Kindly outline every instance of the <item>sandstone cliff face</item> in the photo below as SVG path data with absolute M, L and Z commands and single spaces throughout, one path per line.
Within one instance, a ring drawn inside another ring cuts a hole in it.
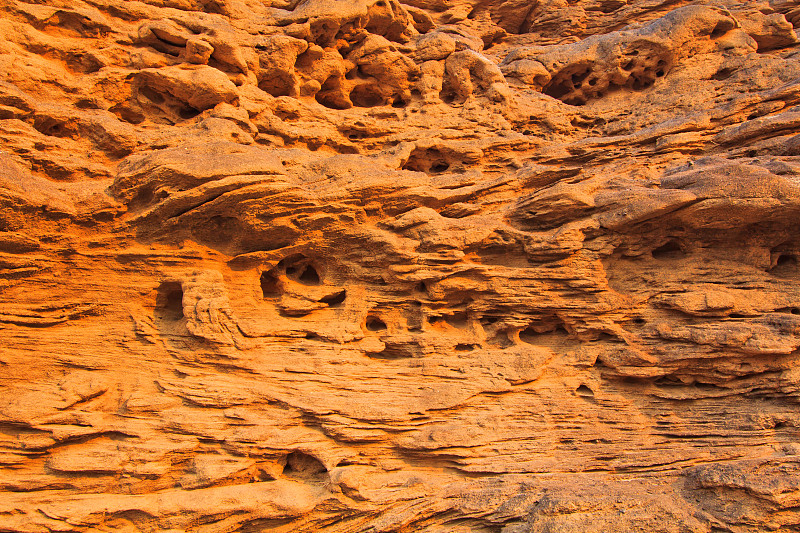
M 1 0 L 0 34 L 0 531 L 609 532 L 800 531 L 800 48 L 794 27 L 800 26 L 800 2 L 793 0 L 356 0 Z

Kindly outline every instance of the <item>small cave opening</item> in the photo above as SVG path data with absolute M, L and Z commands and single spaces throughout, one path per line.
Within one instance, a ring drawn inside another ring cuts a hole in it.
M 580 396 L 586 398 L 594 398 L 594 393 L 591 388 L 584 384 L 582 384 L 576 389 L 576 393 Z
M 303 269 L 298 277 L 298 280 L 306 284 L 311 285 L 315 285 L 320 283 L 320 277 L 317 271 L 314 267 L 310 265 L 306 265 Z
M 443 161 L 437 161 L 432 163 L 430 168 L 430 172 L 435 173 L 440 173 L 444 172 L 448 170 L 450 166 L 447 162 Z
M 350 93 L 349 97 L 353 104 L 358 107 L 373 107 L 384 104 L 384 100 L 378 88 L 371 84 L 361 84 L 355 86 Z
M 326 304 L 330 306 L 337 306 L 344 302 L 346 298 L 346 290 L 342 289 L 342 290 L 326 296 L 322 297 L 319 301 Z
M 179 117 L 185 120 L 188 120 L 197 117 L 202 111 L 190 106 L 181 106 L 178 111 Z
M 563 79 L 557 79 L 552 81 L 546 86 L 544 88 L 543 93 L 557 99 L 562 99 L 576 89 L 571 83 Z
M 518 335 L 521 342 L 538 345 L 544 344 L 548 344 L 552 342 L 559 342 L 570 335 L 563 323 L 559 324 L 545 322 L 541 324 L 531 325 L 520 331 Z
M 721 21 L 716 24 L 711 33 L 710 36 L 712 39 L 716 39 L 724 35 L 731 29 L 732 29 L 732 25 L 730 21 L 724 20 L 726 21 Z
M 157 288 L 156 307 L 156 311 L 158 316 L 163 319 L 170 320 L 179 320 L 184 318 L 183 305 L 183 289 L 181 284 L 177 282 L 164 282 Z
M 541 335 L 541 332 L 538 332 L 532 328 L 529 327 L 519 332 L 519 337 L 520 341 L 530 344 L 534 344 L 538 336 Z
M 684 254 L 679 241 L 672 239 L 664 244 L 652 250 L 651 255 L 654 259 L 667 259 L 680 257 Z
M 467 313 L 463 311 L 457 311 L 450 315 L 445 318 L 446 322 L 450 325 L 456 328 L 463 329 L 467 327 L 469 323 L 469 317 Z
M 722 68 L 713 74 L 710 78 L 716 81 L 723 81 L 731 77 L 736 70 L 732 68 Z
M 369 316 L 366 320 L 366 328 L 370 331 L 382 331 L 387 329 L 387 326 L 385 322 L 379 318 L 375 316 Z
M 260 280 L 260 285 L 262 292 L 262 296 L 265 298 L 273 297 L 279 295 L 278 278 L 271 271 L 265 271 L 261 273 Z
M 286 456 L 286 463 L 283 470 L 283 475 L 289 477 L 296 478 L 305 481 L 315 481 L 324 479 L 327 469 L 321 461 L 312 455 L 299 451 L 293 451 Z
M 798 268 L 798 262 L 797 255 L 792 253 L 780 252 L 778 256 L 774 261 L 773 266 L 768 270 L 771 274 L 779 276 L 791 276 L 797 272 Z
M 148 86 L 141 86 L 138 91 L 138 92 L 152 102 L 156 104 L 160 104 L 164 103 L 166 99 L 165 99 L 164 95 L 160 93 L 154 89 Z

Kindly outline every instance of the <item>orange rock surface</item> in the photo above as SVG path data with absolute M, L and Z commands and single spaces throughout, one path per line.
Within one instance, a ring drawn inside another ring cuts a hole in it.
M 788 532 L 800 530 L 800 60 L 799 0 L 50 0 L 0 1 L 0 532 L 425 532 L 429 533 Z

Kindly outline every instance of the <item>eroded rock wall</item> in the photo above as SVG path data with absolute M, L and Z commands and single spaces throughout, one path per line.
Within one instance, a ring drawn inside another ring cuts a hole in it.
M 609 532 L 788 532 L 800 529 L 800 49 L 800 3 L 794 0 L 509 0 L 149 0 L 1 1 L 0 35 L 0 531 L 66 531 Z

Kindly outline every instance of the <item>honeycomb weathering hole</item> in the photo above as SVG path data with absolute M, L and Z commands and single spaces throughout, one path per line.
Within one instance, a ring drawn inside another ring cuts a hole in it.
M 354 87 L 349 96 L 354 105 L 360 107 L 372 107 L 384 104 L 384 100 L 379 90 L 376 86 L 369 84 L 362 84 Z
M 676 240 L 671 240 L 666 243 L 652 250 L 651 254 L 653 258 L 658 259 L 672 258 L 682 256 L 683 252 L 680 243 Z
M 302 479 L 306 480 L 311 480 L 324 477 L 327 472 L 326 468 L 321 461 L 311 455 L 298 451 L 294 451 L 286 456 L 286 463 L 283 470 L 283 475 Z
M 346 298 L 346 291 L 344 289 L 340 291 L 330 295 L 324 297 L 320 299 L 320 302 L 328 304 L 330 306 L 335 306 L 343 303 Z
M 276 276 L 270 272 L 266 271 L 261 273 L 260 280 L 260 285 L 262 292 L 263 297 L 267 298 L 268 297 L 275 296 L 279 293 L 278 288 L 278 280 Z
M 156 308 L 157 312 L 163 319 L 178 320 L 184 318 L 183 307 L 183 290 L 181 284 L 177 282 L 164 282 L 157 288 Z
M 366 328 L 370 331 L 379 331 L 386 330 L 387 326 L 385 322 L 379 318 L 374 316 L 369 316 L 366 321 Z
M 314 267 L 310 265 L 306 265 L 303 269 L 298 277 L 298 280 L 306 284 L 320 284 L 320 277 L 317 271 Z

